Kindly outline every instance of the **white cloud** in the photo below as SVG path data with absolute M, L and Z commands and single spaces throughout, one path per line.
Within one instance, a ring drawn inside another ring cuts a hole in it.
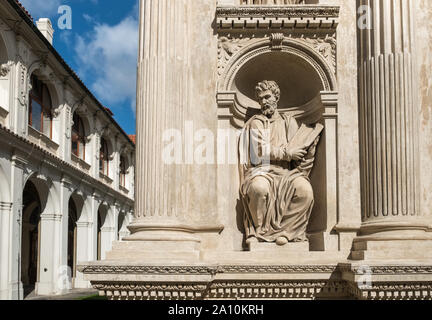
M 93 18 L 89 15 L 85 13 L 84 12 L 83 17 L 87 22 L 92 22 Z
M 33 17 L 37 19 L 43 17 L 50 17 L 56 14 L 57 14 L 58 9 L 61 4 L 61 0 L 19 0 L 22 4 L 29 12 Z
M 79 67 L 78 73 L 84 78 L 92 82 L 90 88 L 95 94 L 100 99 L 105 103 L 110 104 L 123 103 L 129 100 L 134 111 L 135 106 L 136 78 L 137 53 L 138 49 L 138 19 L 134 16 L 129 16 L 118 24 L 113 26 L 105 24 L 96 24 L 90 32 L 83 36 L 77 36 L 75 50 Z

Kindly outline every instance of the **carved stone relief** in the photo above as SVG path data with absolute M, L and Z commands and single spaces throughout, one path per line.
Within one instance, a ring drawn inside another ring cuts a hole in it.
M 272 33 L 261 37 L 257 34 L 252 33 L 245 36 L 240 36 L 236 34 L 224 34 L 219 37 L 218 50 L 218 76 L 221 77 L 226 67 L 234 56 L 236 54 L 242 49 L 255 43 L 264 38 L 268 39 L 268 45 L 273 50 L 280 50 L 282 47 L 284 39 L 289 39 L 293 41 L 305 44 L 322 56 L 334 74 L 336 71 L 336 51 L 337 45 L 336 34 L 314 35 L 302 35 L 298 36 L 290 34 L 276 33 Z

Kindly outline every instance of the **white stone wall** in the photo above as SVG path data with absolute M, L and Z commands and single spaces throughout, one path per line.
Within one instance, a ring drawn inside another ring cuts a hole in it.
M 0 299 L 23 299 L 23 290 L 20 272 L 23 195 L 24 187 L 30 179 L 36 186 L 39 196 L 46 200 L 41 215 L 40 253 L 36 293 L 44 295 L 63 293 L 62 280 L 65 275 L 63 266 L 67 266 L 68 234 L 68 206 L 71 197 L 81 204 L 78 213 L 76 251 L 77 263 L 97 259 L 97 212 L 102 205 L 106 208 L 107 216 L 102 227 L 102 258 L 119 236 L 119 228 L 122 237 L 128 234 L 126 226 L 131 220 L 134 203 L 134 167 L 135 149 L 131 142 L 119 131 L 114 122 L 72 77 L 64 77 L 68 73 L 52 54 L 40 55 L 41 51 L 50 52 L 45 45 L 23 21 L 20 36 L 15 33 L 10 17 L 19 18 L 15 11 L 5 2 L 0 5 L 0 145 Z M 54 115 L 52 140 L 28 127 L 28 117 L 30 75 L 35 72 L 48 85 L 53 103 Z M 87 139 L 85 161 L 76 159 L 71 153 L 71 130 L 74 111 L 84 120 Z M 110 179 L 105 179 L 99 175 L 99 142 L 103 135 L 110 145 Z M 119 187 L 119 166 L 121 153 L 127 158 L 129 166 L 125 189 Z M 72 283 L 75 288 L 89 288 L 89 284 L 78 271 Z M 118 226 L 119 215 L 125 216 L 122 226 Z

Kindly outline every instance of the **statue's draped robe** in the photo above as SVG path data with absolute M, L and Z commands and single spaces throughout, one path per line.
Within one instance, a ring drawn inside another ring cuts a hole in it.
M 311 201 L 300 201 L 296 196 L 295 179 L 303 180 L 298 182 L 310 184 L 308 176 L 309 173 L 296 168 L 292 162 L 283 161 L 284 153 L 284 148 L 300 128 L 297 122 L 291 115 L 277 113 L 272 120 L 263 115 L 256 115 L 247 122 L 240 137 L 239 144 L 240 175 L 241 185 L 240 192 L 245 212 L 244 221 L 246 238 L 255 237 L 261 241 L 273 242 L 280 237 L 285 237 L 290 241 L 304 239 L 308 222 L 313 208 L 313 192 Z M 263 177 L 269 182 L 270 192 L 267 202 L 267 208 L 262 219 L 262 226 L 255 227 L 249 208 L 248 192 L 255 177 Z M 309 158 L 314 157 L 316 144 L 309 151 Z M 262 160 L 264 154 L 270 154 L 267 160 Z

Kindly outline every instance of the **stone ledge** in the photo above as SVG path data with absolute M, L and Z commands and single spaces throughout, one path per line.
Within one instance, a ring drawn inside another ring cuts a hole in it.
M 362 299 L 388 300 L 432 299 L 432 266 L 417 263 L 396 265 L 372 264 L 369 268 L 370 283 L 364 281 L 364 266 L 359 264 L 345 263 L 321 265 L 204 265 L 186 266 L 123 265 L 103 261 L 96 264 L 79 267 L 99 293 L 113 300 L 147 300 L 186 299 L 190 300 L 211 299 Z M 135 277 L 132 281 L 131 273 L 136 273 Z
M 248 246 L 249 251 L 256 252 L 270 252 L 276 254 L 281 254 L 295 252 L 303 253 L 308 252 L 310 247 L 309 242 L 302 242 L 296 243 L 290 242 L 283 246 L 279 246 L 275 243 L 257 242 L 251 242 Z

